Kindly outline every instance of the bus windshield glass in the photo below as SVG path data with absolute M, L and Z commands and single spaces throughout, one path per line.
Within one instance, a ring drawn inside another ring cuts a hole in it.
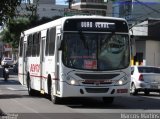
M 105 33 L 94 33 L 70 32 L 65 32 L 64 35 L 63 40 L 63 44 L 62 57 L 64 65 L 70 68 L 86 70 L 90 70 L 105 71 L 109 70 L 122 69 L 128 67 L 130 61 L 129 60 L 130 55 L 129 44 L 129 38 L 128 34 Z

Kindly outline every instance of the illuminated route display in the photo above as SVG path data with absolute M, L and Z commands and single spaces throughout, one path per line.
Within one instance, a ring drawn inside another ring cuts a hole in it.
M 127 34 L 128 30 L 128 27 L 126 22 L 125 21 L 121 21 L 114 19 L 116 20 L 111 19 L 113 20 L 99 19 L 93 19 L 95 20 L 89 19 L 69 19 L 68 21 L 67 19 L 64 25 L 64 31 L 93 31 L 108 32 L 126 32 Z

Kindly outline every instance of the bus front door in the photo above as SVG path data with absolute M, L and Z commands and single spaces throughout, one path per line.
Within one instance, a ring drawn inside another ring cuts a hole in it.
M 28 83 L 26 83 L 27 69 L 27 55 L 26 57 L 27 44 L 25 41 L 23 45 L 24 46 L 23 49 L 23 57 L 22 62 L 23 60 L 22 69 L 23 73 L 22 71 L 23 77 L 23 83 L 21 84 L 26 85 Z
M 45 58 L 44 57 L 45 53 L 44 55 L 45 49 L 45 43 L 46 37 L 43 37 L 42 36 L 41 41 L 40 45 L 41 43 L 40 47 L 41 51 L 40 52 L 40 78 L 41 76 L 40 81 L 40 91 L 43 95 L 44 94 L 44 90 L 45 86 L 44 87 L 45 83 L 45 80 L 43 79 L 44 75 L 44 73 L 45 67 L 43 66 L 45 66 L 44 63 Z

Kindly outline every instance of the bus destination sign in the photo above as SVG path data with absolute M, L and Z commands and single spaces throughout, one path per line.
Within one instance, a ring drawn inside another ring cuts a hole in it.
M 80 23 L 80 28 L 83 29 L 87 29 L 85 28 L 90 29 L 115 29 L 115 23 L 103 22 L 91 22 L 83 21 L 81 22 Z
M 107 32 L 128 32 L 128 27 L 126 22 L 122 20 L 115 20 L 111 19 L 113 20 L 99 19 L 93 19 L 95 20 L 91 19 L 70 19 L 66 20 L 66 21 L 64 25 L 64 31 L 92 31 Z

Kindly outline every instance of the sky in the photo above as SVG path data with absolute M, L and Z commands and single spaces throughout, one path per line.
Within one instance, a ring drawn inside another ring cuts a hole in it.
M 58 4 L 65 5 L 65 1 L 67 0 L 56 0 L 56 4 Z

